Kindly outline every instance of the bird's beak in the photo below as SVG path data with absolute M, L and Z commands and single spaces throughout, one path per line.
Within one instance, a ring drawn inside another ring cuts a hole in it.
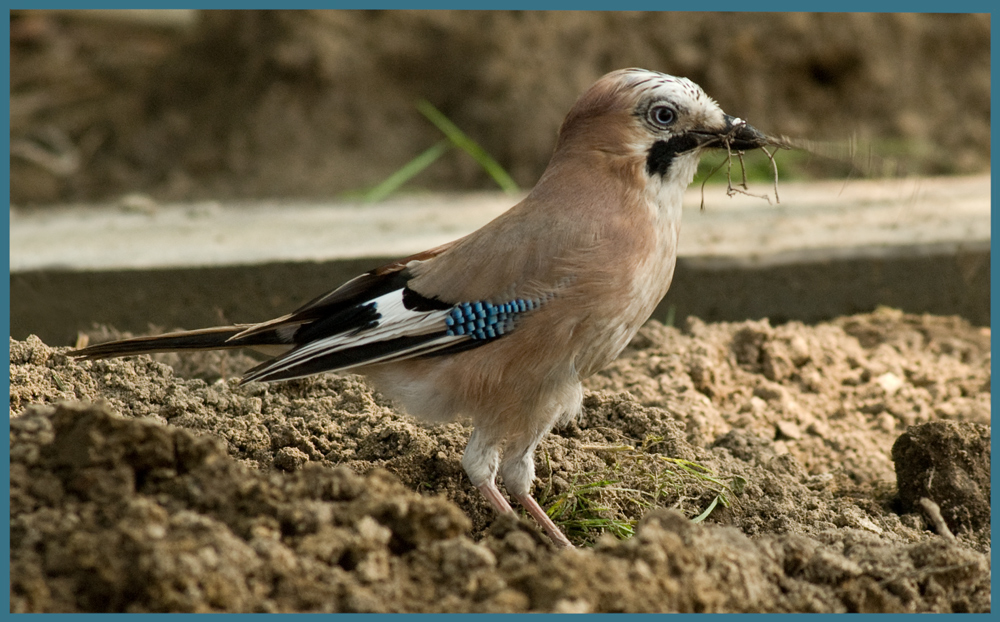
M 725 125 L 721 131 L 700 131 L 695 133 L 700 139 L 700 146 L 714 148 L 727 148 L 733 151 L 745 151 L 765 146 L 770 142 L 767 136 L 741 119 L 728 115 L 724 115 Z

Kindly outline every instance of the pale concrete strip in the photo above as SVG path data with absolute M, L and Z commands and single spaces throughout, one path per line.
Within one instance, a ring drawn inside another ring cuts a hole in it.
M 991 180 L 989 175 L 972 177 L 920 178 L 889 180 L 837 181 L 780 184 L 781 203 L 770 207 L 759 198 L 740 195 L 728 199 L 720 189 L 706 189 L 706 211 L 686 213 L 679 254 L 693 258 L 735 260 L 739 263 L 761 266 L 855 257 L 887 257 L 897 250 L 909 253 L 924 251 L 934 254 L 989 248 L 991 233 Z M 686 205 L 690 204 L 695 191 L 688 191 Z M 762 193 L 761 188 L 750 188 L 756 193 Z
M 195 27 L 199 11 L 191 9 L 35 9 L 30 12 L 38 13 L 58 14 L 70 18 L 86 20 L 100 20 L 120 22 L 131 25 L 184 29 Z
M 214 203 L 147 205 L 140 209 L 117 206 L 71 206 L 29 210 L 11 209 L 11 272 L 51 269 L 100 270 L 240 265 L 295 261 L 327 261 L 353 258 L 402 256 L 447 242 L 478 228 L 510 207 L 518 198 L 486 192 L 482 194 L 405 196 L 374 205 L 351 202 L 309 203 L 281 201 L 223 204 Z M 685 195 L 685 220 L 679 253 L 684 257 L 759 265 L 768 265 L 851 256 L 883 256 L 898 248 L 911 252 L 990 247 L 990 176 L 805 183 L 781 183 L 781 204 L 770 205 L 762 199 L 741 195 L 727 197 L 723 187 L 709 185 L 704 192 L 705 210 L 698 210 L 702 194 L 696 186 Z M 768 186 L 750 188 L 757 193 L 774 192 Z

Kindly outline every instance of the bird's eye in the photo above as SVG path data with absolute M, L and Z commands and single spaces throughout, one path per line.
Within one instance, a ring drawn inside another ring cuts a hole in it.
M 648 115 L 650 122 L 659 127 L 667 127 L 672 124 L 673 124 L 676 118 L 676 113 L 674 109 L 665 105 L 658 105 L 650 108 Z

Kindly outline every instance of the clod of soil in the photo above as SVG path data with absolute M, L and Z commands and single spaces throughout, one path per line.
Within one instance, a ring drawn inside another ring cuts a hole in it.
M 618 361 L 590 380 L 582 418 L 546 437 L 538 454 L 536 493 L 580 548 L 558 552 L 530 521 L 495 516 L 466 479 L 458 462 L 470 430 L 462 421 L 429 428 L 400 413 L 357 377 L 327 375 L 275 385 L 238 385 L 230 376 L 253 363 L 245 355 L 165 355 L 80 363 L 35 338 L 11 343 L 11 611 L 905 611 L 990 611 L 989 500 L 990 332 L 955 318 L 908 315 L 884 309 L 813 326 L 759 322 L 708 325 L 694 320 L 683 331 L 650 322 Z M 938 535 L 924 509 L 905 504 L 914 493 L 936 501 L 955 535 Z M 895 479 L 928 483 L 928 476 L 902 470 L 908 464 L 936 469 L 926 491 L 897 493 Z M 942 494 L 935 480 L 977 483 L 958 487 L 967 497 Z
M 929 498 L 939 506 L 950 530 L 989 528 L 991 515 L 990 500 L 990 478 L 991 432 L 988 426 L 976 423 L 936 421 L 909 428 L 892 446 L 892 458 L 896 465 L 897 484 L 902 511 L 916 511 L 921 498 Z

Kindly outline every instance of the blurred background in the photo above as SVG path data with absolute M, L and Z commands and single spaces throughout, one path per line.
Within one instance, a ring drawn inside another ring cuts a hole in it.
M 138 190 L 158 200 L 288 197 L 324 198 L 372 187 L 440 139 L 440 133 L 415 107 L 417 99 L 427 99 L 492 155 L 522 187 L 531 188 L 546 165 L 562 117 L 579 94 L 604 72 L 631 65 L 690 77 L 726 109 L 769 133 L 813 140 L 861 139 L 882 156 L 898 158 L 902 173 L 922 175 L 984 173 L 990 166 L 990 15 L 891 14 L 412 11 L 12 11 L 11 15 L 11 201 L 16 205 L 103 200 Z M 454 150 L 413 180 L 411 187 L 444 190 L 496 188 L 481 166 Z M 782 179 L 844 175 L 844 164 L 798 154 L 781 154 Z
M 887 305 L 918 313 L 958 314 L 978 325 L 989 325 L 990 221 L 990 15 L 961 14 L 712 13 L 708 12 L 11 10 L 11 335 L 21 339 L 34 332 L 52 345 L 67 345 L 99 323 L 133 332 L 259 320 L 278 315 L 382 262 L 439 244 L 471 231 L 513 204 L 517 196 L 499 194 L 495 176 L 460 148 L 445 151 L 383 204 L 366 203 L 361 198 L 444 138 L 417 102 L 425 100 L 481 147 L 525 191 L 535 183 L 549 159 L 562 118 L 583 89 L 609 70 L 637 66 L 688 77 L 702 86 L 723 108 L 770 134 L 857 148 L 862 167 L 796 150 L 777 154 L 782 203 L 709 190 L 706 210 L 699 210 L 697 180 L 690 191 L 675 282 L 654 317 L 680 325 L 691 314 L 707 321 L 756 319 L 814 322 Z M 773 193 L 771 164 L 761 156 L 747 160 L 754 194 Z M 720 162 L 721 154 L 703 163 L 701 176 Z M 725 168 L 711 183 L 726 184 Z

